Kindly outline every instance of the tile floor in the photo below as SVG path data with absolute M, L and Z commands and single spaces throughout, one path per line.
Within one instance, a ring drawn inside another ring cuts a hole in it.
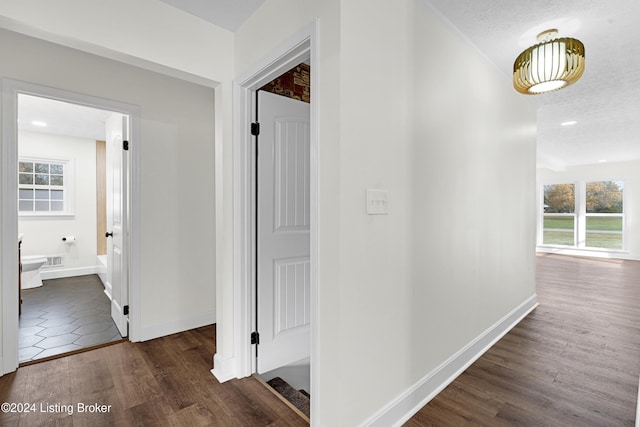
M 110 315 L 110 301 L 104 293 L 104 287 L 97 275 L 89 275 L 61 279 L 45 280 L 42 287 L 22 291 L 23 302 L 21 315 L 19 321 L 19 361 L 24 362 L 60 354 L 95 345 L 122 339 Z

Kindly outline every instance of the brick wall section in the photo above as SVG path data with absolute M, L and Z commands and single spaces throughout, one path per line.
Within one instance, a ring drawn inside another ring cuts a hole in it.
M 309 65 L 302 63 L 260 88 L 262 90 L 310 103 L 310 69 Z

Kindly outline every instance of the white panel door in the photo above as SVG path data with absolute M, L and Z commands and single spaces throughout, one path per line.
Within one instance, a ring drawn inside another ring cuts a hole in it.
M 123 140 L 127 139 L 128 129 L 127 118 L 121 114 L 113 113 L 106 122 L 107 200 L 107 282 L 105 290 L 111 301 L 111 315 L 120 333 L 124 337 L 128 335 L 128 316 L 124 314 L 124 308 L 128 303 L 128 270 L 126 253 L 127 237 L 127 169 L 128 151 L 123 150 Z
M 258 328 L 260 342 L 258 346 L 257 369 L 260 374 L 310 356 L 310 137 L 310 104 L 266 92 L 258 91 L 258 117 L 260 124 L 260 134 L 258 138 L 258 228 L 257 232 L 258 282 L 257 288 Z

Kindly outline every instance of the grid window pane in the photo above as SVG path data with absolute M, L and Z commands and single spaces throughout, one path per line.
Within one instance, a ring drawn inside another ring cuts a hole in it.
M 19 192 L 19 199 L 25 200 L 23 199 L 32 200 L 34 197 L 34 190 L 32 189 L 20 189 Z
M 550 231 L 544 230 L 543 235 L 543 243 L 546 244 L 556 245 L 575 246 L 575 241 L 574 234 L 573 230 L 569 232 L 565 231 Z
M 29 212 L 33 211 L 33 201 L 25 200 L 20 200 L 19 203 L 19 211 L 22 211 Z
M 49 185 L 49 175 L 47 174 L 36 174 L 35 177 L 35 184 L 38 185 Z
M 61 186 L 64 184 L 63 177 L 62 175 L 51 175 L 50 178 L 50 185 L 54 185 Z
M 575 184 L 553 184 L 553 185 L 544 185 L 544 213 L 575 213 Z
M 31 185 L 35 182 L 33 180 L 34 176 L 33 174 L 21 173 L 19 175 L 19 184 Z
M 51 200 L 63 200 L 64 198 L 64 194 L 63 190 L 51 190 L 50 192 Z
M 32 173 L 33 171 L 33 162 L 19 162 L 19 172 L 28 172 Z
M 600 233 L 586 232 L 586 246 L 594 248 L 617 249 L 622 249 L 622 234 Z
M 565 215 L 545 215 L 544 217 L 543 244 L 574 246 L 575 244 L 575 235 L 574 231 L 575 217 L 572 215 L 569 216 Z
M 51 174 L 55 174 L 62 175 L 63 173 L 63 165 L 59 164 L 51 164 L 50 167 L 50 172 Z
M 622 232 L 623 226 L 622 216 L 587 216 L 586 221 L 586 231 L 603 231 L 618 232 Z
M 623 182 L 619 181 L 601 181 L 599 182 L 590 182 L 586 183 L 586 213 L 623 213 Z
M 49 164 L 47 163 L 35 163 L 35 171 L 36 173 L 40 173 L 49 174 Z
M 61 201 L 53 201 L 52 199 L 51 204 L 51 211 L 63 211 L 64 207 L 64 203 Z
M 42 212 L 49 211 L 49 202 L 47 201 L 36 201 L 35 204 L 35 211 Z
M 49 190 L 46 190 L 38 189 L 36 190 L 35 191 L 35 196 L 36 200 L 49 200 Z

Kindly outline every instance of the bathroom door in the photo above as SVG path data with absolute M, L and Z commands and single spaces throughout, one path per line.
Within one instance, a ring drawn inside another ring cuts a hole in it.
M 257 326 L 259 335 L 257 370 L 260 374 L 310 356 L 310 104 L 262 91 L 258 91 L 258 113 L 260 125 L 260 133 L 257 139 L 258 148 L 257 255 L 258 261 L 257 282 Z
M 118 113 L 113 113 L 106 122 L 107 200 L 107 282 L 105 289 L 111 300 L 111 315 L 120 333 L 125 338 L 128 334 L 128 315 L 125 308 L 128 304 L 128 270 L 126 253 L 128 240 L 127 223 L 127 171 L 128 151 L 124 150 L 123 141 L 128 140 L 128 118 Z

